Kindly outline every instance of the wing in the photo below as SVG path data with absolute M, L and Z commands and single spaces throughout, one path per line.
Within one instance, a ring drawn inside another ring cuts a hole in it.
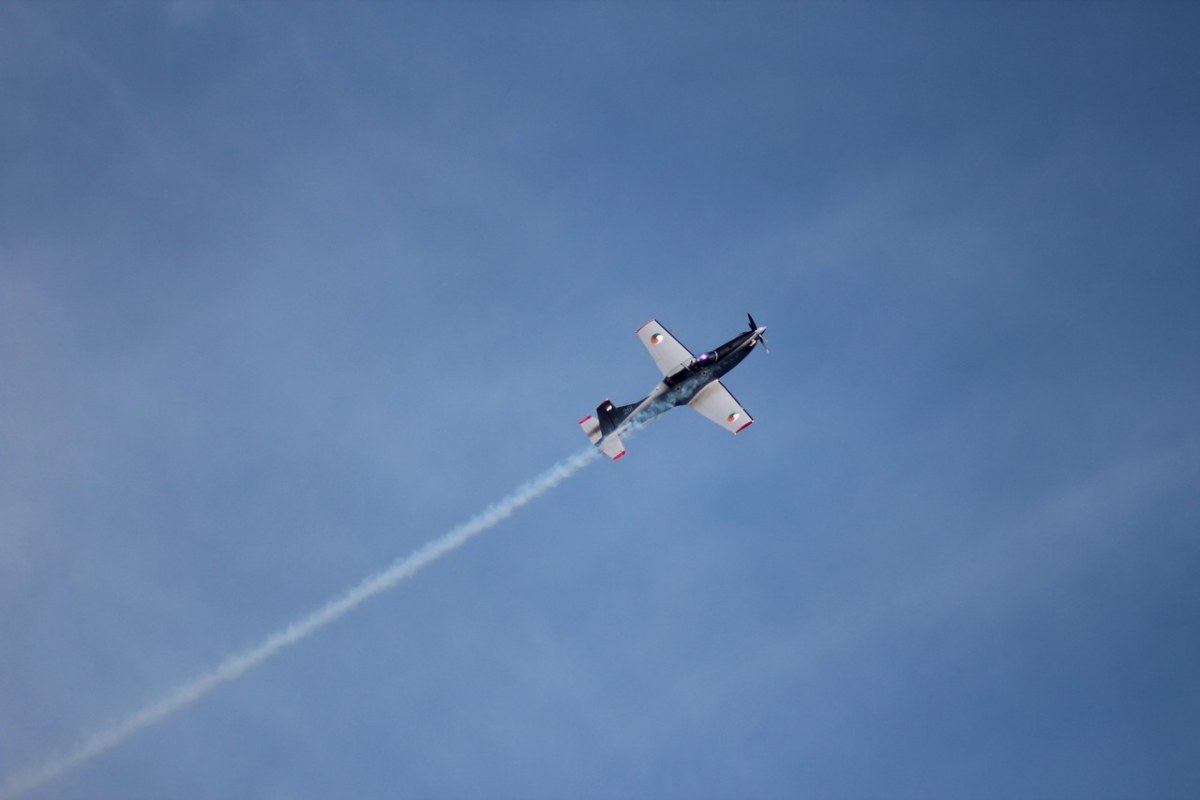
M 694 359 L 694 355 L 668 332 L 665 328 L 655 320 L 651 320 L 637 330 L 637 335 L 649 352 L 654 361 L 664 376 L 670 375 Z
M 732 433 L 738 433 L 754 421 L 750 416 L 720 381 L 713 381 L 696 395 L 689 404 L 696 411 Z

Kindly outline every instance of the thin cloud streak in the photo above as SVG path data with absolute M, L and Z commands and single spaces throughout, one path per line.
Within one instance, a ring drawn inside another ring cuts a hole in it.
M 12 777 L 0 789 L 0 800 L 11 800 L 56 779 L 117 746 L 132 736 L 198 701 L 221 684 L 235 680 L 286 648 L 297 643 L 337 620 L 368 599 L 393 587 L 507 518 L 517 510 L 543 495 L 596 460 L 599 451 L 590 447 L 558 463 L 485 510 L 381 571 L 369 576 L 343 594 L 270 636 L 257 646 L 229 657 L 215 668 L 184 684 L 161 699 L 84 741 L 69 753 L 53 757 L 38 767 Z

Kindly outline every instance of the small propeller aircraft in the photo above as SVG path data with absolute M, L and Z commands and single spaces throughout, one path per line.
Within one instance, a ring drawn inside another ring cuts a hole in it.
M 714 350 L 695 356 L 656 320 L 649 321 L 637 330 L 637 334 L 665 378 L 643 400 L 617 408 L 607 399 L 598 406 L 594 415 L 590 415 L 578 422 L 589 439 L 614 461 L 626 453 L 619 435 L 623 432 L 641 426 L 670 409 L 685 404 L 735 435 L 754 421 L 719 379 L 740 363 L 759 342 L 766 350 L 765 327 L 758 326 L 748 313 L 749 329 Z

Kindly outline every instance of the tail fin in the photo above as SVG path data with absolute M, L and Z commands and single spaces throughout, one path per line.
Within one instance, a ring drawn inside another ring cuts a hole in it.
M 610 400 L 605 400 L 597 408 L 594 416 L 590 415 L 579 422 L 582 429 L 592 443 L 599 446 L 604 453 L 614 460 L 618 459 L 625 454 L 625 449 L 619 437 L 614 432 L 628 417 L 637 404 L 620 407 L 615 407 Z
M 610 400 L 605 400 L 596 408 L 596 416 L 599 421 L 601 434 L 606 436 L 613 432 L 627 419 L 637 406 L 637 404 L 615 407 Z

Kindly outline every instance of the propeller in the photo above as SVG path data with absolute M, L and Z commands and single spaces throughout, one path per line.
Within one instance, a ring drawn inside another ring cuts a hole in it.
M 751 331 L 758 332 L 759 328 L 752 315 L 748 313 L 747 315 Z M 764 351 L 769 353 L 769 351 L 765 337 L 762 333 L 758 333 L 758 341 L 762 344 Z

